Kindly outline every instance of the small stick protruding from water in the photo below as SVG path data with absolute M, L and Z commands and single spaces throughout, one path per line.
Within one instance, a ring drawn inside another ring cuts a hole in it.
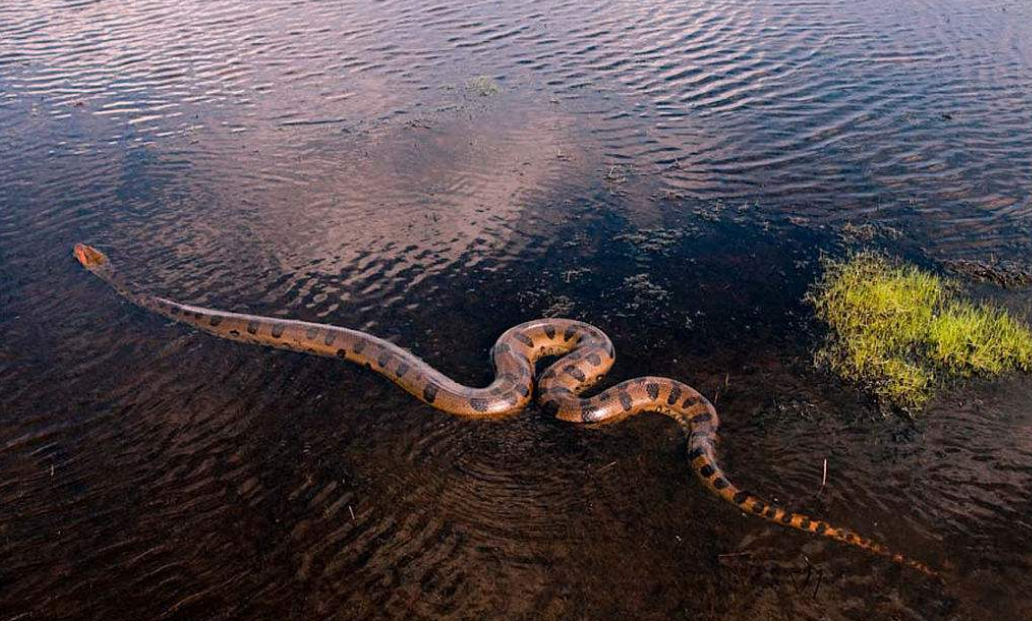
M 828 462 L 827 458 L 824 458 L 823 463 L 823 472 L 821 484 L 816 494 L 815 493 L 815 498 L 819 497 L 825 488 L 827 482 L 828 470 Z

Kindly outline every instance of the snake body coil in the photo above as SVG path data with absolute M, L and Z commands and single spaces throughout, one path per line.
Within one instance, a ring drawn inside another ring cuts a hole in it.
M 73 252 L 78 261 L 131 302 L 163 316 L 226 339 L 347 360 L 377 372 L 427 404 L 442 411 L 467 418 L 503 418 L 520 412 L 531 402 L 536 360 L 561 355 L 538 379 L 538 402 L 544 411 L 570 423 L 610 423 L 644 412 L 657 412 L 673 418 L 688 435 L 688 459 L 698 478 L 713 494 L 744 511 L 774 523 L 827 537 L 865 550 L 929 574 L 935 573 L 922 563 L 904 558 L 871 540 L 803 514 L 787 511 L 733 485 L 718 464 L 715 447 L 719 418 L 711 402 L 690 386 L 664 377 L 643 377 L 623 382 L 589 398 L 577 396 L 603 378 L 616 359 L 611 341 L 602 331 L 586 323 L 563 319 L 541 319 L 521 324 L 506 331 L 493 346 L 491 354 L 496 372 L 494 381 L 485 388 L 468 387 L 455 382 L 408 351 L 367 333 L 329 325 L 239 314 L 192 306 L 135 292 L 126 285 L 103 252 L 79 243 Z

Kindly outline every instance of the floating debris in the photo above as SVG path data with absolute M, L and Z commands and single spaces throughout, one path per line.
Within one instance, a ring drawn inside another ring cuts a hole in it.
M 943 267 L 949 271 L 975 281 L 984 282 L 989 282 L 1006 289 L 1012 289 L 1026 287 L 1032 284 L 1032 271 L 1027 267 L 1012 261 L 1002 261 L 993 259 L 988 261 L 974 260 L 948 260 L 942 262 Z
M 501 88 L 495 80 L 489 76 L 482 75 L 472 78 L 467 84 L 467 88 L 473 93 L 479 96 L 485 97 L 495 95 L 501 92 Z
M 843 241 L 847 243 L 868 243 L 879 237 L 891 240 L 896 240 L 902 237 L 902 232 L 892 227 L 885 225 L 863 224 L 858 225 L 851 223 L 847 223 L 841 228 L 840 235 Z
M 683 238 L 687 235 L 694 235 L 698 233 L 698 229 L 694 227 L 680 229 L 664 228 L 656 228 L 640 229 L 633 232 L 616 235 L 613 240 L 627 242 L 634 246 L 636 250 L 646 253 L 657 253 L 663 255 L 668 255 L 671 249 Z
M 624 278 L 624 286 L 630 289 L 634 294 L 633 300 L 627 304 L 627 308 L 631 310 L 635 310 L 643 307 L 647 307 L 659 302 L 668 301 L 671 297 L 670 292 L 650 280 L 648 274 L 642 273 Z

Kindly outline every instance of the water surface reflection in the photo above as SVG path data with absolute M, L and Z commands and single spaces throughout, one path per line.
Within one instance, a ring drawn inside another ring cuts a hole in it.
M 34 0 L 0 6 L 0 556 L 0 615 L 4 618 L 387 618 L 892 619 L 1029 618 L 1032 452 L 1026 378 L 956 387 L 917 422 L 882 417 L 862 396 L 812 367 L 810 349 L 820 333 L 800 299 L 817 274 L 819 254 L 844 248 L 843 233 L 869 224 L 870 242 L 934 268 L 940 260 L 997 255 L 1028 263 L 1032 122 L 1028 3 L 754 2 L 388 2 L 84 2 Z M 598 430 L 570 429 L 534 411 L 502 424 L 458 421 L 418 404 L 376 376 L 329 361 L 217 342 L 130 308 L 81 272 L 68 253 L 82 239 L 103 247 L 141 287 L 193 303 L 365 328 L 409 347 L 466 383 L 488 380 L 487 348 L 511 324 L 548 313 L 593 321 L 612 335 L 620 359 L 608 383 L 648 373 L 682 378 L 715 400 L 723 418 L 726 465 L 742 485 L 883 540 L 903 552 L 946 568 L 946 584 L 736 514 L 706 495 L 689 477 L 679 432 L 658 417 Z M 971 291 L 993 297 L 1027 317 L 1027 291 Z M 496 81 L 499 93 L 483 97 L 467 85 L 478 75 Z M 816 498 L 825 457 L 831 466 L 827 488 Z

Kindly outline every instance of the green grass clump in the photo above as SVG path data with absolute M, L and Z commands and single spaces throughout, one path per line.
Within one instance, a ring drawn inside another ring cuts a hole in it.
M 992 376 L 1016 369 L 1028 371 L 1032 366 L 1032 332 L 1003 310 L 986 304 L 977 305 L 958 298 L 952 288 L 941 278 L 912 266 L 897 263 L 875 253 L 863 252 L 842 261 L 826 260 L 824 275 L 807 297 L 821 319 L 830 326 L 829 340 L 817 355 L 840 375 L 868 386 L 882 401 L 912 413 L 923 409 L 939 381 L 950 377 L 975 375 Z

